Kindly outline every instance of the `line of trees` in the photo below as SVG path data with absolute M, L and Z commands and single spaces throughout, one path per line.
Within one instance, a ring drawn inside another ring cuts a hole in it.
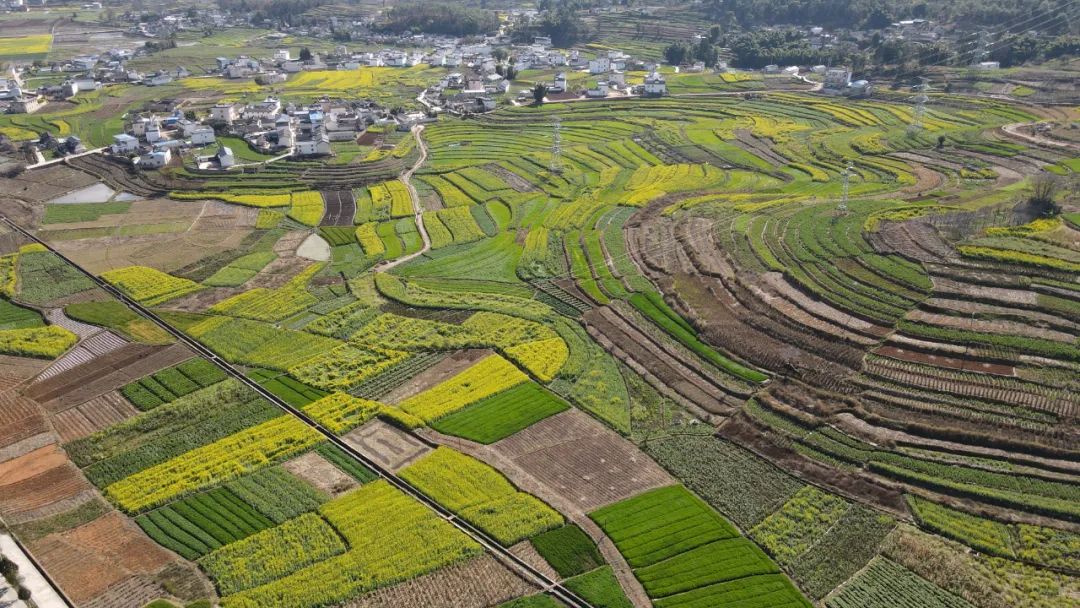
M 377 30 L 398 34 L 408 31 L 457 36 L 472 36 L 495 32 L 499 27 L 499 22 L 495 13 L 487 10 L 464 7 L 457 5 L 438 3 L 418 3 L 392 7 L 386 14 L 385 20 L 376 26 Z

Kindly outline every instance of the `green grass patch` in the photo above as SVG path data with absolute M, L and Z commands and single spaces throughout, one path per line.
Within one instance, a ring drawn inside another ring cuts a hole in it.
M 440 432 L 485 444 L 489 444 L 511 435 L 545 418 L 568 409 L 568 405 L 562 400 L 533 382 L 527 382 L 477 402 L 432 423 L 431 427 Z
M 131 202 L 105 202 L 101 203 L 61 204 L 47 204 L 42 224 L 65 223 L 73 223 L 94 221 L 105 215 L 113 215 L 126 213 L 130 209 Z
M 573 524 L 567 525 L 541 534 L 531 539 L 531 543 L 540 555 L 564 578 L 578 575 L 596 569 L 605 563 L 592 539 L 579 527 Z
M 596 608 L 632 608 L 633 604 L 625 596 L 610 566 L 604 566 L 593 571 L 564 581 L 566 587 L 580 596 Z

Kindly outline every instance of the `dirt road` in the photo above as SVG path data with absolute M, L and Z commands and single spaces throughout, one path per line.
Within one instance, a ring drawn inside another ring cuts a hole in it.
M 414 253 L 392 260 L 382 262 L 373 269 L 377 272 L 384 272 L 413 259 L 429 251 L 432 243 L 423 223 L 423 208 L 417 191 L 411 180 L 412 176 L 423 164 L 427 160 L 428 150 L 422 137 L 423 125 L 415 125 L 412 129 L 412 133 L 416 140 L 420 154 L 415 164 L 410 168 L 401 174 L 400 179 L 408 189 L 413 205 L 415 221 L 423 242 L 422 248 Z

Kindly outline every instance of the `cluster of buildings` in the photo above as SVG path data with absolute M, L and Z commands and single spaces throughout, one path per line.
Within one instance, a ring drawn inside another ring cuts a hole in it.
M 125 132 L 113 136 L 112 154 L 129 158 L 138 168 L 157 169 L 169 164 L 176 152 L 186 149 L 206 147 L 219 142 L 218 135 L 223 133 L 241 139 L 254 150 L 268 154 L 277 153 L 299 157 L 319 157 L 333 154 L 331 142 L 342 141 L 356 142 L 370 126 L 407 128 L 415 121 L 426 119 L 424 114 L 393 116 L 371 101 L 327 101 L 309 105 L 283 104 L 276 97 L 268 97 L 262 101 L 251 104 L 218 104 L 211 107 L 208 115 L 196 121 L 177 110 L 163 117 L 152 113 L 135 117 L 125 127 Z M 196 156 L 201 168 L 228 169 L 238 163 L 230 146 L 220 145 L 212 155 Z

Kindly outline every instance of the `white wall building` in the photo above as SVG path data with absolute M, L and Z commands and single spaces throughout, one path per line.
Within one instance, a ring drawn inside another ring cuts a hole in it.
M 111 151 L 115 154 L 124 155 L 132 153 L 138 150 L 139 144 L 138 139 L 126 133 L 122 133 L 114 136 L 113 137 L 114 142 L 111 147 Z
M 209 127 L 200 127 L 192 131 L 190 137 L 192 145 L 205 145 L 213 143 L 217 140 L 213 129 Z

